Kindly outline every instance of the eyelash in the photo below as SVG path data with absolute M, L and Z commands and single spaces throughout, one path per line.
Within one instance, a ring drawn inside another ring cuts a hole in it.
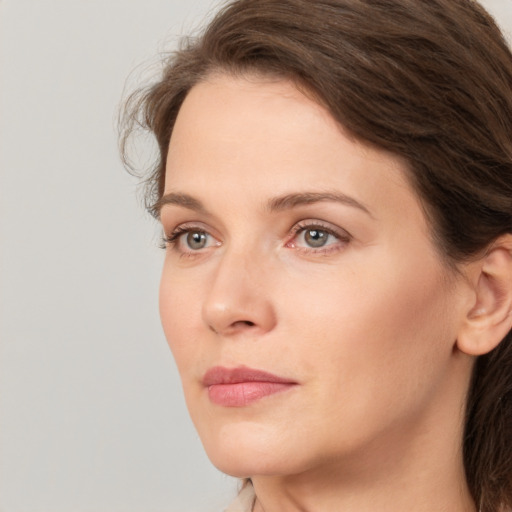
M 326 225 L 319 221 L 307 220 L 298 223 L 290 230 L 290 240 L 285 243 L 285 247 L 293 248 L 305 254 L 328 254 L 341 250 L 340 244 L 344 245 L 350 241 L 352 237 L 349 233 L 344 230 L 336 230 L 331 227 Z M 196 231 L 205 233 L 210 236 L 212 236 L 208 231 L 197 225 L 185 225 L 177 226 L 169 235 L 164 235 L 162 239 L 161 248 L 165 249 L 169 247 L 179 253 L 180 257 L 195 257 L 202 253 L 200 249 L 195 251 L 193 250 L 184 251 L 180 250 L 178 246 L 180 237 L 185 234 Z M 316 230 L 324 232 L 336 239 L 338 243 L 328 245 L 324 247 L 322 246 L 317 248 L 311 247 L 297 247 L 294 242 L 299 234 L 308 231 Z
M 164 234 L 162 238 L 162 242 L 160 246 L 163 249 L 170 247 L 177 252 L 182 256 L 195 256 L 198 251 L 190 251 L 188 252 L 180 251 L 178 247 L 179 239 L 182 235 L 195 231 L 200 232 L 207 232 L 200 227 L 196 225 L 180 225 L 173 230 L 169 235 Z
M 300 251 L 305 254 L 319 254 L 326 255 L 341 250 L 340 244 L 346 245 L 352 238 L 348 232 L 344 230 L 335 230 L 330 226 L 326 225 L 319 221 L 307 220 L 297 223 L 291 230 L 292 239 L 284 245 L 288 247 L 292 247 Z M 300 233 L 308 231 L 313 231 L 315 230 L 322 231 L 335 238 L 337 243 L 327 245 L 316 248 L 312 247 L 299 247 L 292 245 Z

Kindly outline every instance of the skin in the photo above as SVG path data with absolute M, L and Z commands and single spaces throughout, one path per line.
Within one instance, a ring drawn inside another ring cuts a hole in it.
M 221 470 L 237 477 L 251 477 L 257 494 L 255 512 L 300 511 L 475 511 L 464 480 L 461 449 L 464 402 L 474 359 L 457 349 L 457 338 L 476 296 L 467 275 L 449 270 L 433 243 L 420 201 L 406 179 L 407 164 L 398 157 L 355 141 L 332 118 L 326 110 L 287 81 L 256 76 L 236 77 L 216 74 L 192 88 L 181 109 L 170 141 L 161 222 L 168 241 L 160 291 L 160 310 L 164 330 L 179 370 L 189 411 L 210 459 Z M 201 379 L 212 366 L 232 368 L 243 365 L 293 380 L 297 385 L 242 407 L 225 407 L 212 403 Z M 290 194 L 328 194 L 351 198 L 341 202 L 332 198 L 303 204 L 274 200 Z M 326 245 L 311 248 L 312 229 L 320 230 Z M 190 244 L 189 232 L 203 237 L 204 246 Z

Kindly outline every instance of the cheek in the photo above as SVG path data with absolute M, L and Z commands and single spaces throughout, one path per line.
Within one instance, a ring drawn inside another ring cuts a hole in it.
M 197 332 L 197 324 L 201 316 L 201 304 L 200 297 L 202 292 L 198 287 L 198 283 L 191 283 L 189 278 L 185 281 L 184 277 L 173 271 L 171 265 L 164 265 L 159 290 L 159 308 L 161 321 L 166 338 L 175 359 L 180 374 L 197 356 L 196 352 L 199 351 L 199 343 Z
M 420 266 L 413 258 L 397 266 L 398 258 L 372 257 L 373 264 L 360 258 L 354 263 L 349 262 L 338 270 L 331 268 L 329 276 L 315 275 L 316 287 L 297 286 L 287 294 L 286 310 L 289 314 L 288 327 L 300 334 L 291 353 L 301 353 L 301 361 L 311 375 L 322 373 L 324 381 L 329 380 L 334 394 L 343 389 L 349 397 L 353 393 L 361 401 L 375 402 L 375 396 L 379 396 L 385 401 L 404 394 L 413 399 L 416 391 L 426 389 L 441 373 L 449 360 L 455 338 L 455 330 L 448 313 L 451 307 L 447 285 L 443 283 L 441 270 L 435 260 L 422 257 Z M 389 399 L 383 396 L 389 392 Z

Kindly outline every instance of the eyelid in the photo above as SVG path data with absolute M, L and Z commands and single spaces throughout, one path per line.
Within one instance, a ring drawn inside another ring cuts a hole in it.
M 166 228 L 164 225 L 164 233 L 166 237 L 171 238 L 176 235 L 186 232 L 193 231 L 201 231 L 206 233 L 214 237 L 214 238 L 218 238 L 218 236 L 211 227 L 207 225 L 200 221 L 187 221 L 177 224 L 171 228 Z
M 164 233 L 162 241 L 162 248 L 170 247 L 180 254 L 182 256 L 193 256 L 198 255 L 213 246 L 217 246 L 221 245 L 219 237 L 212 233 L 212 229 L 206 226 L 201 222 L 190 221 L 178 225 L 170 231 L 164 229 Z M 203 232 L 217 242 L 202 249 L 192 250 L 194 249 L 183 249 L 179 247 L 179 242 L 181 237 L 186 234 L 194 231 Z
M 327 222 L 316 219 L 305 219 L 298 222 L 292 227 L 286 240 L 284 246 L 289 248 L 293 248 L 302 252 L 316 254 L 332 252 L 340 249 L 345 245 L 353 238 L 351 234 L 344 229 Z M 182 256 L 197 256 L 203 253 L 212 247 L 220 246 L 222 243 L 219 236 L 214 233 L 212 229 L 201 222 L 189 221 L 175 226 L 170 232 L 166 230 L 163 237 L 161 247 L 165 249 L 169 247 L 173 249 Z M 315 247 L 300 246 L 296 245 L 296 239 L 298 234 L 309 229 L 312 230 L 317 229 L 325 232 L 332 236 L 336 239 L 336 243 L 332 243 L 325 246 Z M 186 249 L 179 247 L 180 237 L 192 231 L 204 232 L 216 242 L 201 249 Z
M 299 232 L 308 228 L 310 229 L 319 228 L 329 233 L 338 238 L 347 240 L 352 238 L 349 232 L 332 224 L 331 223 L 316 219 L 305 219 L 298 222 L 293 226 L 291 230 L 291 234 L 295 234 Z
M 346 244 L 353 238 L 351 234 L 344 229 L 334 226 L 330 223 L 316 219 L 305 219 L 295 224 L 292 228 L 290 234 L 290 239 L 286 242 L 285 246 L 310 253 L 326 253 L 340 249 L 340 244 Z M 295 241 L 298 234 L 309 229 L 312 230 L 317 229 L 326 232 L 337 240 L 338 243 L 319 247 L 319 248 L 298 246 L 293 243 Z

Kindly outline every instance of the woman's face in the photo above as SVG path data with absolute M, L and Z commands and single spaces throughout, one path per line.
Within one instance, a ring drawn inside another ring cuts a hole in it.
M 193 87 L 182 106 L 170 142 L 161 219 L 168 240 L 160 290 L 160 312 L 165 333 L 179 369 L 189 411 L 210 458 L 222 471 L 238 476 L 293 474 L 349 460 L 364 460 L 368 452 L 375 458 L 384 450 L 420 439 L 428 446 L 426 432 L 459 421 L 461 365 L 454 346 L 464 306 L 461 281 L 447 270 L 433 244 L 420 202 L 405 178 L 405 164 L 398 157 L 356 142 L 339 127 L 326 110 L 297 90 L 292 83 L 253 76 L 246 78 L 217 75 Z

